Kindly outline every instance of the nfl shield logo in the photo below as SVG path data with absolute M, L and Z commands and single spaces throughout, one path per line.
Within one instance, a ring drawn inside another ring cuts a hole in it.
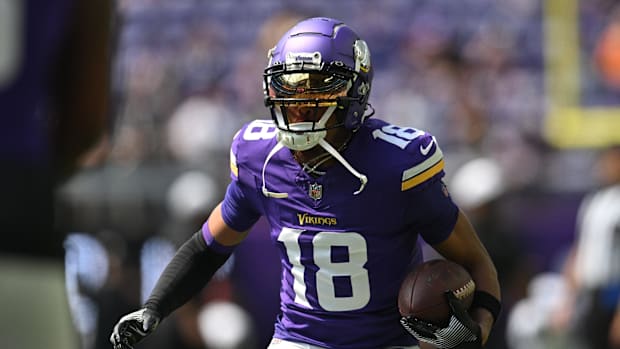
M 317 200 L 321 199 L 322 197 L 322 185 L 317 183 L 311 183 L 309 187 L 309 195 L 312 199 Z

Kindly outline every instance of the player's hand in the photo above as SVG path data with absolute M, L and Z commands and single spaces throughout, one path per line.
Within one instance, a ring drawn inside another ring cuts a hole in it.
M 139 342 L 145 337 L 154 331 L 161 319 L 160 315 L 154 311 L 146 308 L 144 308 L 128 314 L 122 317 L 114 327 L 113 331 L 110 337 L 110 341 L 113 345 L 113 349 L 133 349 L 135 344 Z
M 419 341 L 429 343 L 438 348 L 445 349 L 477 349 L 482 348 L 480 326 L 472 319 L 467 310 L 451 291 L 445 293 L 452 313 L 448 326 L 443 328 L 413 317 L 402 317 L 401 323 L 405 329 L 415 337 Z

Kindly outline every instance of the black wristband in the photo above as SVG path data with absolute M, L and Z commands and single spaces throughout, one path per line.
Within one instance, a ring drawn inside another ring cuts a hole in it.
M 489 311 L 492 315 L 495 323 L 500 315 L 501 309 L 501 302 L 494 296 L 487 292 L 483 291 L 476 290 L 474 294 L 474 298 L 472 303 L 471 308 L 483 308 Z

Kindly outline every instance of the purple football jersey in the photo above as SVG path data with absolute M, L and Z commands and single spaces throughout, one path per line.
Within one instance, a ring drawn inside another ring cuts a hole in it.
M 276 128 L 270 120 L 256 120 L 243 127 L 235 137 L 231 150 L 231 186 L 225 199 L 224 220 L 235 228 L 246 228 L 258 214 L 265 216 L 271 225 L 271 238 L 281 252 L 281 312 L 276 321 L 274 337 L 331 348 L 378 348 L 416 344 L 414 340 L 400 325 L 397 304 L 398 290 L 407 270 L 422 260 L 418 234 L 431 244 L 444 241 L 453 229 L 458 211 L 441 182 L 443 174 L 443 157 L 434 137 L 424 131 L 392 125 L 377 119 L 370 119 L 357 131 L 342 155 L 357 171 L 367 176 L 368 183 L 361 193 L 354 195 L 361 182 L 339 163 L 327 169 L 325 174 L 319 177 L 309 176 L 294 159 L 290 150 L 282 148 L 265 164 L 266 157 L 276 145 Z M 286 193 L 282 199 L 263 195 L 263 185 L 269 192 Z

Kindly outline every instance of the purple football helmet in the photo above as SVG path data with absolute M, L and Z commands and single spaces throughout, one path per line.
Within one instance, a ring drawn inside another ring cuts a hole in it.
M 289 30 L 269 52 L 269 63 L 264 72 L 264 93 L 266 106 L 270 108 L 272 116 L 287 147 L 299 150 L 304 150 L 318 143 L 318 139 L 322 139 L 327 129 L 324 125 L 332 114 L 337 115 L 338 123 L 335 127 L 344 126 L 348 129 L 355 130 L 370 116 L 365 114 L 373 76 L 373 71 L 370 61 L 370 53 L 366 43 L 349 27 L 341 21 L 329 18 L 310 18 L 300 22 Z M 318 121 L 289 124 L 286 117 L 286 109 L 290 106 L 302 106 L 328 109 Z M 303 144 L 299 145 L 299 137 L 306 137 Z

